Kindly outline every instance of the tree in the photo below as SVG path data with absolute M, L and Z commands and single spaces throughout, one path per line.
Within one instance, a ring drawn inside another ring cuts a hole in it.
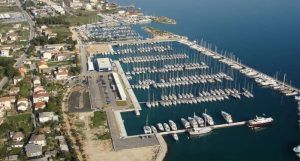
M 18 72 L 19 71 L 12 66 L 10 65 L 8 66 L 7 66 L 6 70 L 5 75 L 11 79 L 16 76 L 19 76 L 20 73 Z

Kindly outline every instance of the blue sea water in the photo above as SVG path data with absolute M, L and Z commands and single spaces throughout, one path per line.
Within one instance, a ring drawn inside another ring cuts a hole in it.
M 300 0 L 254 0 L 250 1 L 230 0 L 187 0 L 183 1 L 173 0 L 120 0 L 117 2 L 125 5 L 134 4 L 142 9 L 146 14 L 167 16 L 176 19 L 178 25 L 171 25 L 151 24 L 153 26 L 195 39 L 201 40 L 202 38 L 218 46 L 218 50 L 223 49 L 234 53 L 246 64 L 273 76 L 277 71 L 283 77 L 284 72 L 296 87 L 300 87 Z M 275 121 L 273 125 L 259 131 L 253 131 L 245 127 L 238 127 L 216 130 L 212 134 L 199 138 L 190 138 L 185 134 L 180 135 L 180 142 L 175 142 L 168 136 L 164 137 L 168 144 L 168 153 L 165 160 L 172 161 L 290 161 L 299 160 L 292 151 L 293 147 L 300 144 L 299 119 L 297 105 L 291 97 L 286 97 L 269 89 L 255 87 L 255 99 L 232 100 L 223 102 L 192 105 L 185 105 L 169 108 L 160 107 L 150 110 L 144 107 L 140 117 L 136 117 L 133 113 L 126 113 L 122 114 L 127 131 L 129 135 L 143 132 L 141 127 L 145 124 L 147 114 L 149 118 L 149 124 L 155 124 L 159 122 L 165 122 L 169 119 L 177 120 L 183 117 L 191 116 L 195 111 L 199 116 L 206 108 L 218 124 L 222 122 L 219 112 L 224 110 L 232 114 L 235 121 L 251 119 L 257 114 L 265 114 L 273 117 Z M 145 99 L 147 96 L 137 92 L 140 100 Z

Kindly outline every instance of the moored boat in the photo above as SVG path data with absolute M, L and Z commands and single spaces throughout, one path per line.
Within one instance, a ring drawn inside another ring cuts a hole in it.
M 271 117 L 262 117 L 256 116 L 256 118 L 247 122 L 249 123 L 247 125 L 252 128 L 263 127 L 268 125 L 272 123 L 273 122 L 273 118 Z
M 170 134 L 172 135 L 172 138 L 176 141 L 180 140 L 179 139 L 178 135 L 175 133 Z
M 158 132 L 155 126 L 151 126 L 151 129 L 153 133 L 157 133 Z
M 151 128 L 149 127 L 151 126 L 144 126 L 143 129 L 145 134 L 151 134 L 152 132 Z
M 164 131 L 164 128 L 162 124 L 160 123 L 157 124 L 158 130 L 163 131 Z
M 183 125 L 186 129 L 191 127 L 190 123 L 185 119 L 183 118 L 181 118 L 181 121 Z
M 167 123 L 163 123 L 164 128 L 167 132 L 171 131 L 171 130 L 168 124 Z
M 188 133 L 191 135 L 199 135 L 206 134 L 212 131 L 212 128 L 210 127 L 200 127 L 196 128 L 192 128 L 188 130 Z
M 170 120 L 168 122 L 171 128 L 171 130 L 176 131 L 177 129 L 177 127 L 174 121 Z
M 214 125 L 214 121 L 213 121 L 212 117 L 205 113 L 203 113 L 202 116 L 203 116 L 205 121 L 210 125 L 212 125 L 210 126 Z
M 231 115 L 224 111 L 221 111 L 222 118 L 223 117 L 226 121 L 228 123 L 232 123 L 233 122 L 232 117 Z

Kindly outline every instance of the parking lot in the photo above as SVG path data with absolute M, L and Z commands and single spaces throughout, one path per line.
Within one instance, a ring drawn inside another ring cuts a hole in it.
M 75 87 L 73 91 L 70 94 L 68 102 L 68 111 L 71 112 L 86 112 L 91 111 L 91 106 L 89 97 L 89 93 L 86 88 L 80 87 Z

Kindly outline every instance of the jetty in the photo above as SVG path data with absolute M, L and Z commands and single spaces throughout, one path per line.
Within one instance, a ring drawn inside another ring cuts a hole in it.
M 212 127 L 210 128 L 214 129 L 226 128 L 230 127 L 241 126 L 246 125 L 247 121 L 239 121 L 241 122 L 237 122 L 222 124 L 210 126 L 206 126 L 208 127 Z M 166 135 L 176 133 L 176 134 L 183 133 L 187 132 L 189 130 L 187 129 L 179 129 L 179 130 L 164 132 L 159 132 L 156 134 L 162 135 Z M 145 137 L 154 135 L 153 133 L 151 134 L 145 134 L 135 135 L 127 136 L 124 138 L 130 138 L 141 137 Z
M 192 42 L 187 39 L 183 39 L 179 41 L 177 41 L 188 46 L 196 50 L 201 53 L 211 57 L 220 61 L 228 65 L 237 70 L 243 71 L 247 71 L 245 75 L 251 78 L 259 78 L 266 82 L 267 81 L 271 82 L 271 83 L 266 85 L 273 85 L 270 87 L 280 86 L 279 90 L 281 91 L 288 96 L 296 95 L 300 93 L 300 89 L 297 88 L 290 85 L 285 82 L 285 80 L 282 81 L 269 76 L 263 73 L 244 64 L 237 60 L 235 60 L 235 57 L 231 58 L 221 54 L 206 47 L 196 42 Z
M 118 72 L 121 78 L 124 83 L 125 87 L 125 89 L 127 92 L 134 108 L 135 113 L 136 115 L 140 115 L 141 106 L 140 105 L 135 95 L 127 78 L 126 77 L 126 76 L 119 62 L 120 61 L 114 61 L 114 63 L 116 66 Z

